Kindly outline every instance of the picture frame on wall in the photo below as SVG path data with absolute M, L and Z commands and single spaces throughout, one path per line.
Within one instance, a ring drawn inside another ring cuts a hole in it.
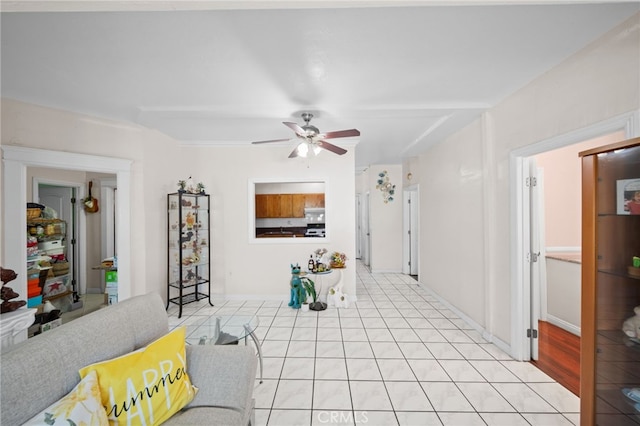
M 618 215 L 640 215 L 640 178 L 632 179 L 617 180 L 616 185 L 616 210 Z

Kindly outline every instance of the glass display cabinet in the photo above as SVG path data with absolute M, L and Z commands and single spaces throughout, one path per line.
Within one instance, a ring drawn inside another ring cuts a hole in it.
M 581 360 L 581 425 L 640 425 L 640 137 L 630 140 L 580 153 L 582 161 L 582 288 Z
M 176 192 L 168 195 L 167 199 L 168 217 L 168 270 L 167 309 L 171 303 L 179 306 L 179 317 L 181 317 L 183 305 L 205 299 L 213 306 L 211 301 L 210 272 L 210 196 L 203 193 Z

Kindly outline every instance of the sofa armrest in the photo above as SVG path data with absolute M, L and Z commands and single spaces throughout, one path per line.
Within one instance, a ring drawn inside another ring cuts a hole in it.
M 199 389 L 193 401 L 184 408 L 207 407 L 212 406 L 230 408 L 241 412 L 246 415 L 253 409 L 253 390 L 255 385 L 257 362 L 255 351 L 251 346 L 235 345 L 187 345 L 186 349 L 187 363 L 187 372 L 194 386 Z

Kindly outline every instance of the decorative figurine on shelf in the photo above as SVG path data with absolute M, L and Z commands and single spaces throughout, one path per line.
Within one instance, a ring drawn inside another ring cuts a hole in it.
M 187 232 L 182 234 L 180 238 L 180 242 L 183 243 L 189 242 L 193 236 L 194 235 L 193 231 L 189 231 Z
M 186 228 L 188 230 L 190 230 L 194 228 L 196 218 L 194 214 L 192 212 L 188 212 L 185 218 Z
M 10 300 L 19 297 L 19 294 L 14 291 L 9 287 L 5 284 L 15 279 L 17 275 L 14 271 L 9 269 L 5 269 L 0 267 L 0 278 L 3 284 L 0 290 L 0 297 L 2 300 L 0 307 L 0 313 L 5 313 L 14 311 L 23 306 L 26 305 L 26 301 L 22 300 L 14 301 Z
M 301 305 L 306 299 L 306 292 L 302 281 L 300 276 L 301 270 L 299 263 L 295 265 L 291 264 L 291 272 L 292 276 L 290 282 L 290 301 L 287 305 L 295 309 L 300 309 Z
M 205 185 L 201 182 L 195 184 L 193 179 L 190 175 L 186 180 L 178 180 L 178 192 L 180 193 L 201 194 L 205 194 Z
M 631 339 L 636 343 L 640 343 L 640 306 L 636 306 L 634 309 L 635 316 L 631 317 L 624 321 L 622 328 L 622 331 Z
M 194 182 L 191 176 L 190 175 L 186 181 L 186 186 L 185 188 L 188 193 L 195 193 L 195 189 Z
M 338 285 L 329 288 L 327 298 L 327 304 L 330 306 L 334 306 L 338 308 L 348 308 L 349 304 L 347 295 L 342 292 L 342 288 L 344 284 L 341 281 Z
M 315 254 L 314 269 L 309 271 L 315 273 L 328 271 L 330 269 L 329 265 L 330 261 L 327 255 L 328 252 L 326 248 L 316 249 L 314 253 Z

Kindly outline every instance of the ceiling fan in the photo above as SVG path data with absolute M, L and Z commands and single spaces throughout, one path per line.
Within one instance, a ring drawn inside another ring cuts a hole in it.
M 301 141 L 288 157 L 293 158 L 300 156 L 305 158 L 310 151 L 317 155 L 323 148 L 339 155 L 345 154 L 348 151 L 324 140 L 337 138 L 359 136 L 360 132 L 356 129 L 352 129 L 321 133 L 318 128 L 310 124 L 310 121 L 313 117 L 313 113 L 305 112 L 301 115 L 305 123 L 302 127 L 297 124 L 292 122 L 283 122 L 283 124 L 292 129 Z M 291 139 L 276 139 L 274 140 L 256 141 L 251 144 L 259 144 L 286 141 Z

